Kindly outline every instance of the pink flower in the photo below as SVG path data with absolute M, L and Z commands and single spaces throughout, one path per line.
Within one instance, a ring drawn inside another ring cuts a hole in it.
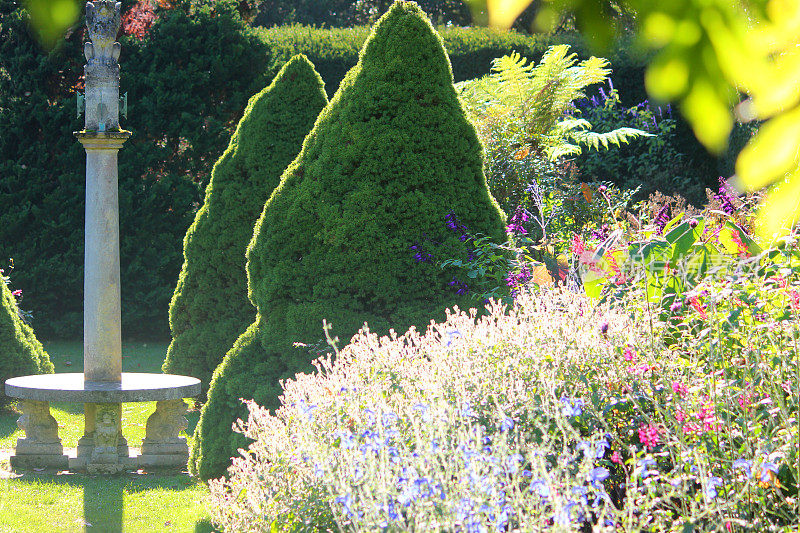
M 660 441 L 660 429 L 654 424 L 642 424 L 638 430 L 639 441 L 649 450 L 658 445 Z
M 671 387 L 673 392 L 681 397 L 688 393 L 688 388 L 680 382 L 675 381 L 671 383 Z
M 657 369 L 657 366 L 644 363 L 645 364 L 636 365 L 628 368 L 628 372 L 636 376 L 643 376 L 646 372 Z
M 626 346 L 623 353 L 623 356 L 626 361 L 631 361 L 635 360 L 636 356 L 635 351 L 630 348 L 632 347 Z
M 620 454 L 616 449 L 612 454 L 610 458 L 612 462 L 618 464 L 622 464 L 622 458 Z
M 22 290 L 20 289 L 18 289 L 14 291 L 13 290 L 11 294 L 15 297 L 18 297 L 22 295 Z

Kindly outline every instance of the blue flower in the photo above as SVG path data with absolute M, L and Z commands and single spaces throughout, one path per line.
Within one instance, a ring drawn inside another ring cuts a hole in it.
M 748 479 L 752 479 L 752 462 L 748 460 L 744 459 L 738 459 L 733 462 L 733 469 L 743 469 L 745 472 Z
M 589 475 L 588 478 L 593 488 L 603 488 L 602 482 L 610 477 L 610 473 L 609 470 L 603 467 L 595 467 Z
M 568 417 L 575 416 L 581 416 L 584 403 L 583 399 L 577 398 L 571 398 L 563 397 L 559 400 L 564 404 L 562 411 L 563 415 Z
M 652 475 L 658 474 L 658 470 L 649 470 L 650 467 L 657 468 L 657 462 L 651 458 L 645 458 L 638 461 L 637 466 L 634 472 L 634 477 L 640 475 L 644 479 Z
M 317 408 L 317 406 L 308 404 L 303 400 L 300 400 L 297 406 L 304 415 L 306 415 L 309 421 L 313 419 L 313 410 Z
M 595 458 L 600 459 L 604 457 L 606 450 L 610 448 L 610 444 L 606 438 L 603 438 L 595 444 Z
M 458 338 L 463 337 L 462 333 L 458 330 L 456 329 L 457 330 L 449 331 L 447 333 L 447 339 L 445 343 L 446 347 L 450 347 L 453 343 L 454 339 Z
M 713 476 L 708 478 L 706 485 L 704 489 L 704 495 L 709 499 L 715 499 L 718 495 L 717 488 L 723 485 L 723 481 L 721 477 Z
M 541 498 L 546 499 L 550 497 L 551 493 L 549 486 L 544 480 L 540 479 L 536 479 L 531 482 L 529 489 L 531 493 L 537 492 Z
M 778 466 L 773 463 L 768 461 L 764 461 L 761 465 L 761 471 L 759 477 L 760 481 L 764 483 L 770 482 L 770 478 L 769 471 L 776 475 L 778 474 Z
M 335 498 L 335 502 L 341 505 L 345 513 L 348 517 L 352 518 L 357 516 L 352 507 L 352 498 L 351 494 L 347 494 L 343 496 L 339 496 Z
M 500 427 L 502 433 L 503 432 L 508 431 L 514 428 L 515 423 L 513 419 L 509 417 L 504 417 Z

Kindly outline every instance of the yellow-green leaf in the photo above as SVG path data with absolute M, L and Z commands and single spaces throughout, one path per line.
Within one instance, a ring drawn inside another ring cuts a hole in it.
M 765 123 L 753 139 L 747 144 L 738 157 L 736 164 L 736 171 L 739 182 L 747 191 L 754 191 L 762 188 L 779 179 L 788 172 L 797 167 L 800 147 L 800 106 L 792 110 L 776 117 Z
M 645 76 L 645 82 L 646 88 L 649 94 L 658 100 L 667 101 L 673 100 L 684 93 L 687 87 L 689 76 L 689 69 L 685 60 L 680 57 L 659 57 L 647 68 Z
M 760 209 L 756 220 L 760 236 L 766 239 L 770 239 L 788 234 L 791 229 L 800 219 L 800 168 L 795 168 L 787 180 L 773 187 Z
M 719 154 L 726 147 L 729 134 L 733 125 L 732 113 L 727 104 L 723 101 L 715 90 L 710 81 L 704 78 L 696 78 L 690 91 L 683 101 L 683 111 L 691 124 L 698 139 L 711 151 Z
M 532 1 L 530 0 L 487 0 L 487 7 L 489 18 L 489 24 L 494 27 L 507 28 L 511 27 L 516 19 Z
M 77 0 L 25 0 L 25 6 L 30 16 L 33 28 L 40 42 L 47 48 L 52 48 L 67 29 L 77 21 L 81 7 Z

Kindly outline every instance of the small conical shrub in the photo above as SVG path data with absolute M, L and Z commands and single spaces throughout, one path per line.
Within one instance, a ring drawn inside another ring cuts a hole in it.
M 43 373 L 53 373 L 54 369 L 48 355 L 36 338 L 31 327 L 24 323 L 19 314 L 16 299 L 7 286 L 5 281 L 0 273 L 0 384 L 4 384 L 5 380 L 12 377 Z M 13 400 L 5 395 L 3 386 L 0 390 L 0 407 L 5 407 Z
M 287 169 L 259 219 L 248 252 L 249 296 L 259 311 L 255 321 L 239 339 L 216 370 L 196 431 L 190 463 L 192 472 L 205 479 L 223 474 L 230 460 L 247 441 L 230 430 L 234 421 L 247 415 L 239 398 L 252 399 L 263 406 L 277 408 L 281 380 L 312 369 L 309 349 L 292 345 L 296 342 L 314 346 L 323 336 L 322 319 L 333 323 L 333 333 L 345 342 L 367 321 L 372 331 L 386 333 L 391 327 L 401 332 L 413 325 L 423 329 L 432 319 L 444 319 L 447 306 L 469 305 L 468 296 L 454 290 L 452 275 L 413 251 L 415 243 L 438 243 L 444 250 L 462 244 L 447 222 L 455 217 L 473 232 L 486 234 L 499 241 L 504 239 L 503 216 L 486 187 L 479 141 L 456 96 L 450 65 L 440 37 L 416 4 L 399 0 L 379 21 L 361 51 L 359 62 L 349 73 L 304 142 L 302 151 Z
M 205 200 L 184 240 L 184 262 L 170 307 L 170 325 L 173 337 L 163 367 L 164 372 L 195 376 L 207 386 L 214 370 L 237 338 L 255 318 L 255 311 L 247 297 L 245 251 L 253 233 L 253 227 L 266 201 L 279 182 L 282 172 L 300 151 L 304 137 L 311 129 L 319 113 L 327 103 L 323 82 L 311 63 L 301 54 L 287 62 L 269 87 L 252 97 L 227 149 L 215 165 L 206 192 Z

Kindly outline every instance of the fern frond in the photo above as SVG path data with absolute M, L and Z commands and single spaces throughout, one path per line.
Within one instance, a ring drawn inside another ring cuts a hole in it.
M 574 141 L 599 151 L 601 147 L 606 150 L 612 145 L 618 146 L 629 143 L 631 139 L 642 137 L 650 137 L 654 135 L 637 129 L 627 127 L 618 129 L 604 133 L 600 133 L 583 130 L 571 130 L 568 134 Z

